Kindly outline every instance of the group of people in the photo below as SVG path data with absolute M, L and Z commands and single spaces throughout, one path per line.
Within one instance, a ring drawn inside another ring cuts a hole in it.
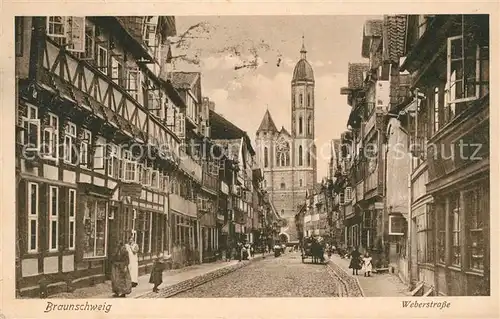
M 357 246 L 351 253 L 350 255 L 351 259 L 350 261 L 349 268 L 352 269 L 352 274 L 357 276 L 360 269 L 364 271 L 364 275 L 365 277 L 369 277 L 371 276 L 372 268 L 372 258 L 368 252 L 367 252 L 363 255 L 359 252 L 359 248 Z
M 121 242 L 117 245 L 117 249 L 112 257 L 111 279 L 114 296 L 123 298 L 127 295 L 131 293 L 133 288 L 137 287 L 138 283 L 138 257 L 139 247 L 135 241 L 135 236 L 132 234 L 129 238 L 129 242 L 125 244 Z M 153 292 L 159 292 L 158 286 L 163 282 L 163 272 L 165 268 L 165 262 L 161 256 L 154 261 L 150 277 L 149 283 L 153 284 Z
M 239 261 L 244 260 L 248 260 L 250 256 L 251 257 L 253 258 L 255 254 L 255 248 L 254 244 L 251 244 L 245 241 L 244 242 L 240 241 L 238 241 L 235 246 L 233 246 L 229 244 L 228 245 L 226 249 L 225 260 L 227 261 L 231 261 L 231 257 L 234 255 Z

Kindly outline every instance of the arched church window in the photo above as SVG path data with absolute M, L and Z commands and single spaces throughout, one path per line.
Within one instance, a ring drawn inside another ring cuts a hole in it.
M 299 166 L 302 166 L 303 164 L 303 158 L 302 147 L 300 144 L 299 149 L 298 157 Z
M 299 187 L 302 187 L 303 186 L 303 182 L 301 178 L 299 181 Z
M 307 134 L 310 134 L 308 135 L 312 134 L 311 121 L 311 116 L 309 116 L 307 122 Z
M 311 166 L 311 156 L 310 152 L 307 152 L 307 166 Z
M 303 105 L 303 95 L 301 94 L 299 94 L 299 104 L 301 108 Z
M 266 146 L 264 149 L 264 167 L 267 168 L 269 164 L 268 153 L 268 149 Z
M 303 121 L 302 117 L 299 117 L 299 134 L 302 134 L 303 132 Z
M 290 158 L 289 160 L 290 154 L 290 144 L 284 138 L 280 138 L 277 143 L 276 149 L 277 165 L 282 167 L 290 165 Z
M 285 189 L 286 186 L 285 183 L 284 179 L 282 177 L 280 187 L 281 189 Z
M 309 92 L 307 95 L 307 106 L 310 107 L 311 105 L 311 97 Z

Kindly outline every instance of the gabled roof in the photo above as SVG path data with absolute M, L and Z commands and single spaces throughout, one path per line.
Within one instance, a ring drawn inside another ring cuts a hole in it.
M 173 72 L 171 81 L 175 88 L 178 89 L 185 90 L 192 89 L 196 82 L 200 76 L 200 72 Z
M 281 136 L 281 134 L 286 135 L 289 137 L 291 137 L 290 133 L 289 133 L 284 127 L 283 125 L 279 133 Z
M 212 139 L 216 140 L 217 139 L 224 140 L 239 139 L 244 138 L 247 148 L 252 156 L 256 155 L 252 145 L 251 146 L 251 141 L 247 133 L 219 114 L 212 110 L 209 110 L 209 120 L 211 127 L 211 135 Z
M 257 132 L 265 131 L 266 132 L 277 132 L 277 129 L 275 124 L 270 114 L 269 110 L 266 110 L 266 112 L 258 129 Z
M 369 64 L 367 63 L 349 63 L 348 66 L 348 89 L 352 90 L 361 89 L 363 88 L 363 84 L 364 80 L 363 73 L 368 71 L 369 69 Z

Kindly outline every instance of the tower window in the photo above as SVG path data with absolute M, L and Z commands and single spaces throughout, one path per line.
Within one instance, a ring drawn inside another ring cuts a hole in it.
M 280 187 L 281 189 L 285 189 L 285 183 L 283 182 L 281 182 Z
M 307 134 L 310 134 L 308 135 L 312 134 L 311 123 L 311 118 L 309 115 L 307 122 Z
M 302 117 L 299 117 L 299 134 L 302 134 L 303 132 L 303 121 Z
M 302 187 L 303 185 L 303 181 L 301 178 L 299 181 L 299 186 Z
M 310 107 L 311 105 L 311 97 L 309 92 L 307 95 L 307 106 Z
M 303 155 L 302 151 L 302 147 L 300 144 L 299 149 L 299 155 L 298 153 L 299 159 L 298 158 L 299 162 L 299 166 L 302 166 L 303 164 L 303 158 L 302 160 Z
M 303 105 L 303 95 L 301 94 L 299 94 L 299 106 L 302 107 Z
M 307 154 L 307 166 L 311 166 L 311 155 L 309 151 Z
M 267 168 L 269 164 L 268 153 L 268 149 L 266 146 L 264 149 L 264 167 Z

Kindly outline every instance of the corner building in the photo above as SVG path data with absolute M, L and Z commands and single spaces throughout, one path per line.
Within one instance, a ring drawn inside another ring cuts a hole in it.
M 305 200 L 307 192 L 311 193 L 317 179 L 316 147 L 314 143 L 314 124 L 315 114 L 314 105 L 315 101 L 314 94 L 315 83 L 313 70 L 306 58 L 306 49 L 302 44 L 301 57 L 294 69 L 291 85 L 291 133 L 283 127 L 278 131 L 269 111 L 266 111 L 256 135 L 257 157 L 264 174 L 263 187 L 268 191 L 270 199 L 280 216 L 287 221 L 283 226 L 279 235 L 281 241 L 294 242 L 298 240 L 294 217 Z

